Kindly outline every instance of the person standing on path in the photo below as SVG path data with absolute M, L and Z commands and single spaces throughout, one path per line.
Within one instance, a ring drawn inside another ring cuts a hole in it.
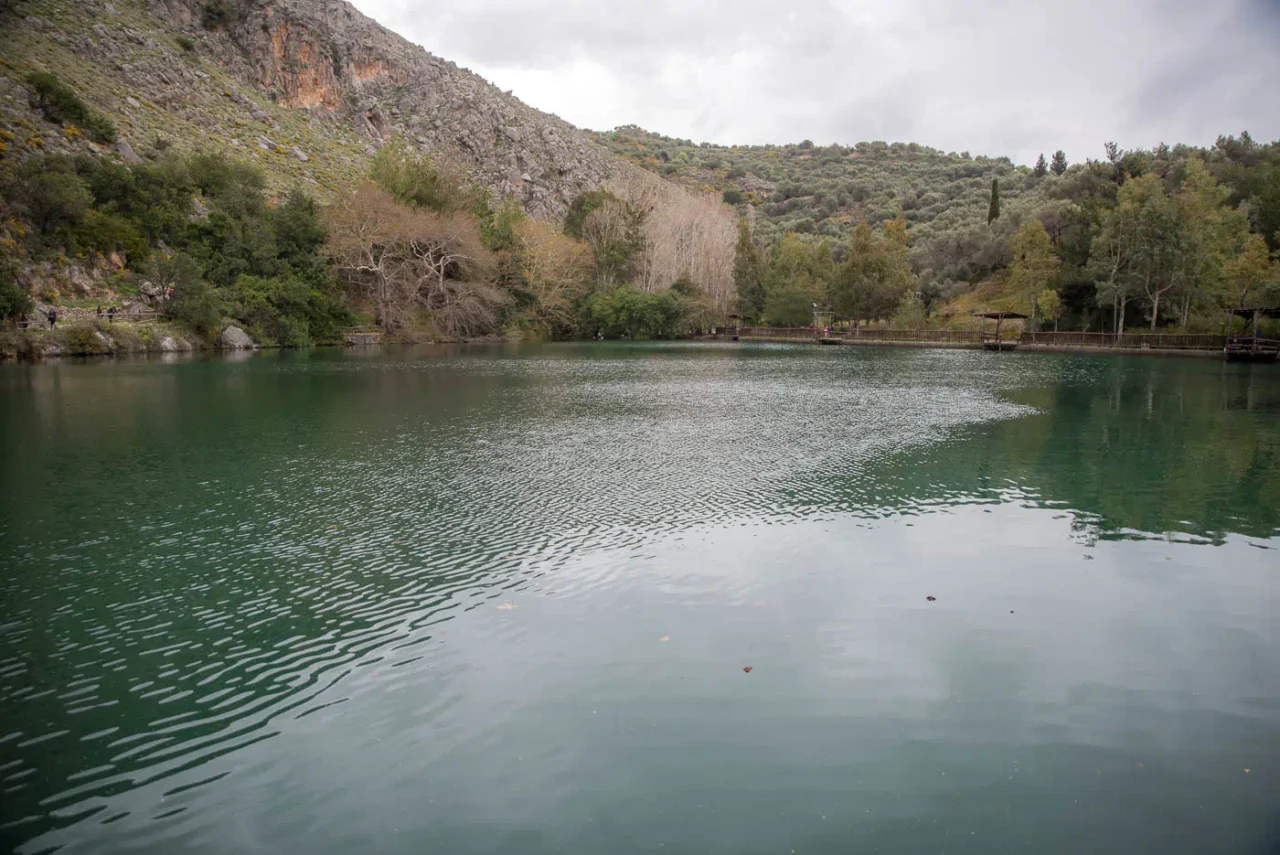
M 57 312 L 55 308 L 50 308 L 47 314 L 50 329 L 56 328 L 57 316 L 58 318 Z

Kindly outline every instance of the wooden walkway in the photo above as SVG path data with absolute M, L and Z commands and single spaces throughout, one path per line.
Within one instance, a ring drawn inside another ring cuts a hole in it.
M 997 341 L 989 331 L 985 334 L 980 330 L 901 330 L 879 329 L 843 330 L 815 330 L 810 327 L 743 327 L 718 329 L 714 339 L 785 343 L 853 344 L 1003 350 L 1061 351 L 1070 352 L 1180 354 L 1225 358 L 1228 342 L 1227 335 L 1155 332 L 1114 334 L 1091 332 L 1007 332 Z M 1264 349 L 1277 343 L 1263 342 Z

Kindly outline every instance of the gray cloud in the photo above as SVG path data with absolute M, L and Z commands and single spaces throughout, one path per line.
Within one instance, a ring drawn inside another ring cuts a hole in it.
M 1113 139 L 1126 148 L 1166 142 L 1211 143 L 1217 135 L 1248 129 L 1258 139 L 1280 138 L 1280 0 L 1225 0 L 1214 5 L 1170 0 L 1097 0 L 1052 4 L 1004 0 L 898 2 L 888 0 L 610 0 L 354 0 L 361 10 L 428 50 L 476 71 L 526 102 L 584 127 L 604 128 L 633 123 L 669 135 L 724 143 L 914 141 L 943 149 L 1009 156 L 1023 164 L 1061 146 L 1074 161 L 1101 154 L 1102 141 Z

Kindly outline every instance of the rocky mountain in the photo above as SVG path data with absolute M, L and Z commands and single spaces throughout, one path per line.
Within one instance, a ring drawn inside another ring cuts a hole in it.
M 527 212 L 539 217 L 559 217 L 578 193 L 644 173 L 565 121 L 530 107 L 477 76 L 406 41 L 340 0 L 7 0 L 8 12 L 0 12 L 0 124 L 7 157 L 27 151 L 76 150 L 94 147 L 87 139 L 44 121 L 31 107 L 22 79 L 31 71 L 50 71 L 114 121 L 120 131 L 119 152 L 127 159 L 168 148 L 232 151 L 259 164 L 278 190 L 303 182 L 323 197 L 364 177 L 367 157 L 396 136 L 436 156 L 453 159 L 495 195 L 519 198 Z

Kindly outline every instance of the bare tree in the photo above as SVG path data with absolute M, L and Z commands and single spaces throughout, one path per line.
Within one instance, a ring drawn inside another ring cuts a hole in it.
M 482 281 L 491 260 L 488 252 L 482 245 L 476 223 L 467 215 L 408 208 L 374 185 L 365 185 L 329 208 L 327 252 L 351 289 L 373 302 L 378 324 L 392 331 L 412 321 L 416 310 L 425 310 L 438 331 L 451 336 L 477 335 L 490 331 L 496 322 L 496 310 L 503 300 L 500 292 Z

